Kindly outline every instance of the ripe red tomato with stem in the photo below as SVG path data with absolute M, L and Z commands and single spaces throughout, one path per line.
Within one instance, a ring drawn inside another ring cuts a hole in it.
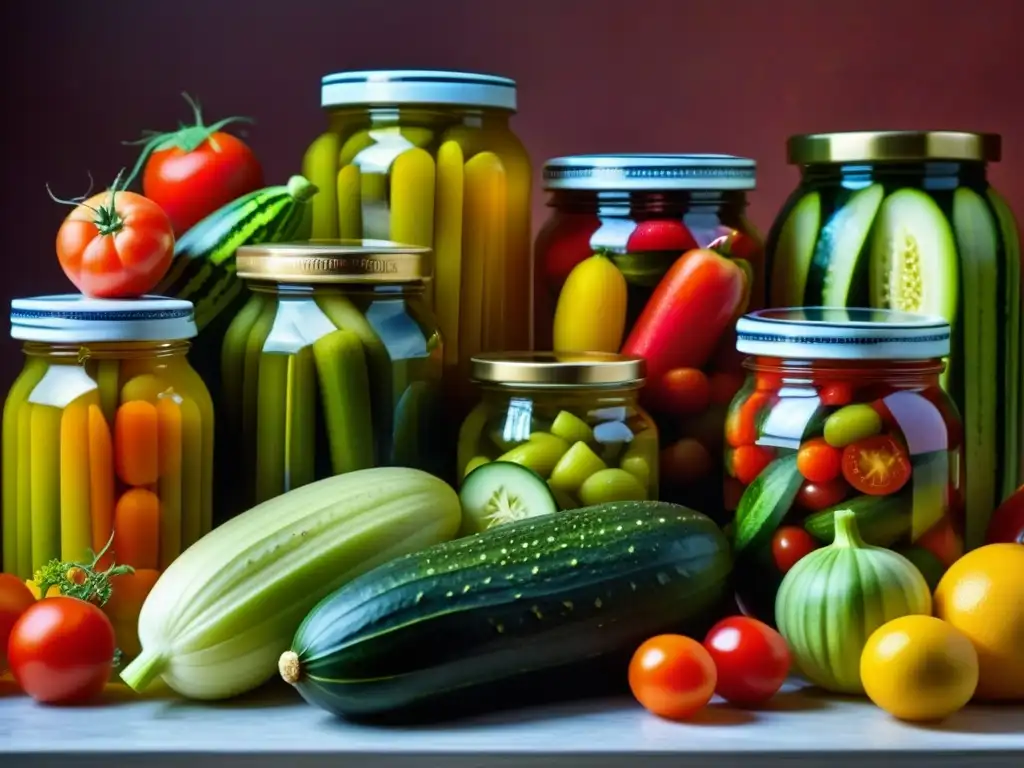
M 754 706 L 766 702 L 778 692 L 787 678 L 791 665 L 791 655 L 785 639 L 775 630 L 755 619 L 742 616 L 732 616 L 719 622 L 708 632 L 703 645 L 715 663 L 717 674 L 716 693 L 731 703 L 743 706 Z
M 141 140 L 128 144 L 145 145 L 129 179 L 130 184 L 142 170 L 142 187 L 144 195 L 162 207 L 170 218 L 175 232 L 179 236 L 204 218 L 233 200 L 264 187 L 263 169 L 252 149 L 240 139 L 221 130 L 231 123 L 252 122 L 248 117 L 230 117 L 205 126 L 199 103 L 187 94 L 182 94 L 193 111 L 194 125 L 180 125 L 178 130 L 170 132 L 147 131 Z
M 637 701 L 652 713 L 668 719 L 681 720 L 690 717 L 706 706 L 713 696 L 717 679 L 716 665 L 708 651 L 698 641 L 679 635 L 660 635 L 647 640 L 636 651 L 629 666 L 628 677 L 630 687 Z
M 102 692 L 112 672 L 116 648 L 115 632 L 108 617 L 94 604 L 72 597 L 57 596 L 40 600 L 26 610 L 12 628 L 8 646 L 9 663 L 16 681 L 22 690 L 38 702 L 52 704 L 70 704 L 86 702 Z
M 62 268 L 68 278 L 84 295 L 97 298 L 129 298 L 141 296 L 154 288 L 166 274 L 173 258 L 174 236 L 171 222 L 159 205 L 144 196 L 124 190 L 120 173 L 110 190 L 85 199 L 62 200 L 50 194 L 56 202 L 75 206 L 60 227 L 56 240 L 56 252 Z

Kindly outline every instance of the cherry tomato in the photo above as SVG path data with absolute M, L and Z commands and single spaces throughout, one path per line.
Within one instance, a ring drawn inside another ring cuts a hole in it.
M 666 484 L 673 486 L 684 486 L 706 477 L 715 469 L 715 463 L 705 446 L 698 440 L 691 438 L 683 438 L 664 448 L 660 454 L 659 475 Z
M 718 622 L 708 633 L 703 644 L 715 663 L 717 674 L 716 693 L 729 702 L 744 706 L 751 706 L 764 703 L 778 692 L 788 676 L 791 665 L 791 656 L 787 643 L 778 632 L 758 620 L 742 616 L 733 616 Z
M 782 376 L 774 373 L 758 372 L 755 377 L 755 387 L 758 392 L 776 392 L 782 385 Z
M 844 382 L 831 382 L 821 387 L 819 394 L 819 398 L 822 404 L 826 406 L 841 406 L 846 405 L 852 402 L 854 393 L 852 384 Z
M 732 464 L 731 468 L 733 476 L 745 485 L 749 485 L 771 462 L 775 456 L 774 449 L 757 445 L 744 445 L 734 449 L 731 460 Z
M 802 444 L 797 455 L 797 467 L 802 476 L 810 482 L 821 483 L 828 483 L 840 475 L 841 469 L 842 451 L 830 445 L 823 438 L 814 438 Z
M 6 651 L 11 630 L 19 617 L 31 606 L 36 602 L 35 597 L 23 581 L 11 574 L 0 574 L 0 675 L 7 669 Z
M 961 535 L 957 530 L 950 516 L 946 515 L 914 542 L 914 546 L 929 550 L 947 569 L 964 554 L 964 543 Z
M 773 536 L 772 543 L 773 557 L 777 567 L 782 574 L 788 573 L 796 563 L 808 554 L 818 548 L 818 542 L 803 528 L 796 526 L 785 526 L 778 529 Z
M 882 434 L 864 439 L 847 446 L 843 450 L 842 463 L 842 473 L 845 478 L 854 488 L 863 493 L 871 495 L 888 495 L 899 491 L 910 479 L 912 468 L 908 457 L 902 446 L 890 436 Z
M 1024 544 L 1024 485 L 999 506 L 990 520 L 985 543 L 1010 543 L 1014 542 Z
M 728 444 L 734 448 L 755 443 L 757 438 L 757 417 L 760 410 L 770 402 L 770 395 L 766 392 L 755 391 L 741 402 L 734 402 L 730 407 L 726 422 L 726 437 Z
M 221 130 L 229 123 L 240 121 L 245 118 L 229 118 L 205 126 L 199 105 L 186 95 L 186 99 L 193 110 L 194 124 L 180 127 L 175 131 L 147 137 L 145 147 L 132 174 L 133 178 L 143 164 L 142 188 L 145 195 L 163 208 L 171 220 L 175 233 L 179 236 L 201 220 L 230 202 L 263 187 L 264 179 L 261 165 L 248 145 L 240 139 Z
M 52 704 L 68 704 L 85 702 L 102 692 L 111 674 L 116 646 L 114 629 L 108 617 L 96 605 L 70 597 L 59 596 L 40 600 L 28 608 L 16 622 L 11 632 L 8 649 L 10 667 L 19 686 L 36 701 Z
M 94 196 L 80 204 L 66 217 L 57 234 L 56 245 L 57 256 L 67 277 L 84 295 L 101 298 L 127 298 L 141 296 L 154 288 L 168 271 L 173 256 L 174 238 L 171 223 L 166 214 L 157 204 L 143 196 L 127 191 L 109 191 Z
M 701 370 L 693 368 L 678 368 L 666 372 L 657 388 L 656 403 L 660 409 L 670 413 L 687 414 L 699 413 L 709 406 L 711 394 L 708 378 Z
M 728 405 L 742 387 L 745 379 L 743 373 L 728 371 L 716 371 L 708 378 L 711 403 L 718 405 Z
M 627 252 L 635 253 L 649 251 L 675 251 L 680 254 L 698 248 L 698 244 L 691 233 L 681 221 L 672 219 L 652 220 L 639 222 L 627 241 L 626 246 Z
M 637 701 L 649 711 L 661 717 L 675 720 L 686 719 L 705 707 L 713 696 L 717 678 L 715 663 L 708 651 L 695 640 L 677 635 L 660 635 L 646 641 L 637 650 L 632 658 L 628 671 L 629 685 Z
M 827 483 L 804 483 L 798 491 L 796 502 L 802 509 L 812 512 L 819 511 L 836 505 L 843 501 L 848 496 L 850 488 L 843 478 L 839 477 Z

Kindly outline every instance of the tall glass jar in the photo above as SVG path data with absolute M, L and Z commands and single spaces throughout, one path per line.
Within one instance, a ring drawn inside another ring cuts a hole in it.
M 954 328 L 949 363 L 940 380 L 963 414 L 966 436 L 968 548 L 981 544 L 991 511 L 1023 482 L 1021 441 L 1024 412 L 1021 383 L 1021 263 L 1017 227 L 1006 201 L 987 183 L 986 164 L 1000 159 L 1000 138 L 996 135 L 953 132 L 889 132 L 796 135 L 789 140 L 789 161 L 801 168 L 801 181 L 780 212 L 771 231 L 767 249 L 774 266 L 769 282 L 771 306 L 819 305 L 876 307 L 943 316 Z
M 950 343 L 950 328 L 945 319 L 884 310 L 821 308 L 762 310 L 739 320 L 737 349 L 746 355 L 749 380 L 731 404 L 726 430 L 727 506 L 736 511 L 733 531 L 739 593 L 743 608 L 768 621 L 773 620 L 775 594 L 785 573 L 805 554 L 833 540 L 835 513 L 839 509 L 854 510 L 861 535 L 870 544 L 898 549 L 916 564 L 933 586 L 941 575 L 964 551 L 963 460 L 964 433 L 955 406 L 939 385 Z
M 715 515 L 721 508 L 721 437 L 726 407 L 743 382 L 742 358 L 735 351 L 734 322 L 746 309 L 763 307 L 765 267 L 760 236 L 746 216 L 747 193 L 755 187 L 755 161 L 726 155 L 599 155 L 556 158 L 545 163 L 544 181 L 552 211 L 535 243 L 535 330 L 538 350 L 619 352 L 646 357 L 648 382 L 640 397 L 657 422 L 662 442 L 662 496 Z M 718 254 L 687 254 L 697 248 L 713 249 Z
M 658 452 L 657 427 L 638 403 L 638 394 L 644 383 L 644 365 L 642 359 L 610 354 L 557 354 L 537 352 L 483 355 L 473 358 L 472 377 L 481 389 L 481 400 L 462 424 L 458 445 L 458 477 L 462 477 L 490 462 L 511 462 L 527 467 L 546 481 L 560 509 L 569 509 L 612 501 L 658 499 Z
M 72 295 L 13 300 L 11 313 L 12 337 L 23 342 L 25 365 L 8 393 L 3 412 L 3 571 L 27 579 L 53 559 L 80 563 L 112 542 L 104 561 L 133 566 L 134 574 L 115 577 L 113 596 L 105 608 L 113 620 L 122 652 L 137 653 L 136 620 L 141 603 L 163 569 L 212 527 L 214 410 L 206 386 L 188 363 L 189 340 L 196 333 L 191 302 L 152 297 L 135 300 L 95 300 Z
M 440 439 L 441 409 L 438 400 L 442 353 L 441 336 L 424 297 L 431 266 L 427 249 L 370 241 L 326 241 L 242 247 L 237 252 L 238 272 L 254 294 L 229 327 L 223 343 L 222 367 L 227 406 L 221 418 L 226 434 L 234 437 L 217 458 L 225 479 L 220 495 L 233 513 L 323 477 L 376 466 L 409 466 L 445 475 L 445 446 Z
M 313 141 L 303 159 L 303 174 L 321 190 L 313 200 L 313 238 L 378 239 L 433 248 L 435 255 L 435 279 L 425 295 L 433 304 L 445 345 L 445 367 L 451 378 L 446 390 L 465 396 L 470 357 L 481 352 L 530 348 L 530 216 L 531 170 L 528 154 L 508 123 L 516 110 L 516 82 L 503 77 L 468 73 L 412 70 L 338 73 L 323 77 L 320 102 L 328 116 L 328 130 Z

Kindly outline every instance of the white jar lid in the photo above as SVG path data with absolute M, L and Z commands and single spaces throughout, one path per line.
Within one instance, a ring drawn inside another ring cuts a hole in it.
M 544 165 L 542 172 L 545 190 L 640 191 L 700 190 L 716 191 L 739 190 L 753 190 L 756 186 L 756 163 L 753 159 L 721 154 L 603 154 L 558 157 L 548 160 Z
M 801 360 L 926 360 L 946 357 L 950 352 L 950 325 L 944 318 L 882 309 L 815 307 L 760 310 L 746 315 L 737 322 L 737 350 L 745 354 Z
M 325 108 L 343 106 L 376 105 L 436 104 L 502 109 L 516 111 L 516 81 L 505 77 L 483 74 L 436 70 L 347 71 L 322 77 L 321 106 Z
M 12 339 L 49 343 L 69 343 L 185 340 L 197 336 L 193 304 L 189 301 L 148 295 L 137 299 L 95 299 L 76 294 L 17 299 L 11 302 Z

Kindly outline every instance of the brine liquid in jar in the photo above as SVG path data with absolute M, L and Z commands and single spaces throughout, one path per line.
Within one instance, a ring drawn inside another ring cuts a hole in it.
M 939 383 L 949 350 L 950 326 L 942 318 L 871 309 L 805 308 L 764 310 L 746 315 L 737 325 L 737 349 L 747 356 L 748 381 L 731 403 L 725 429 L 726 506 L 736 514 L 731 528 L 736 555 L 739 596 L 743 607 L 768 622 L 774 618 L 774 597 L 784 575 L 802 556 L 833 541 L 836 510 L 853 509 L 861 535 L 866 543 L 897 550 L 916 564 L 933 588 L 944 571 L 965 551 L 963 432 L 957 410 Z

